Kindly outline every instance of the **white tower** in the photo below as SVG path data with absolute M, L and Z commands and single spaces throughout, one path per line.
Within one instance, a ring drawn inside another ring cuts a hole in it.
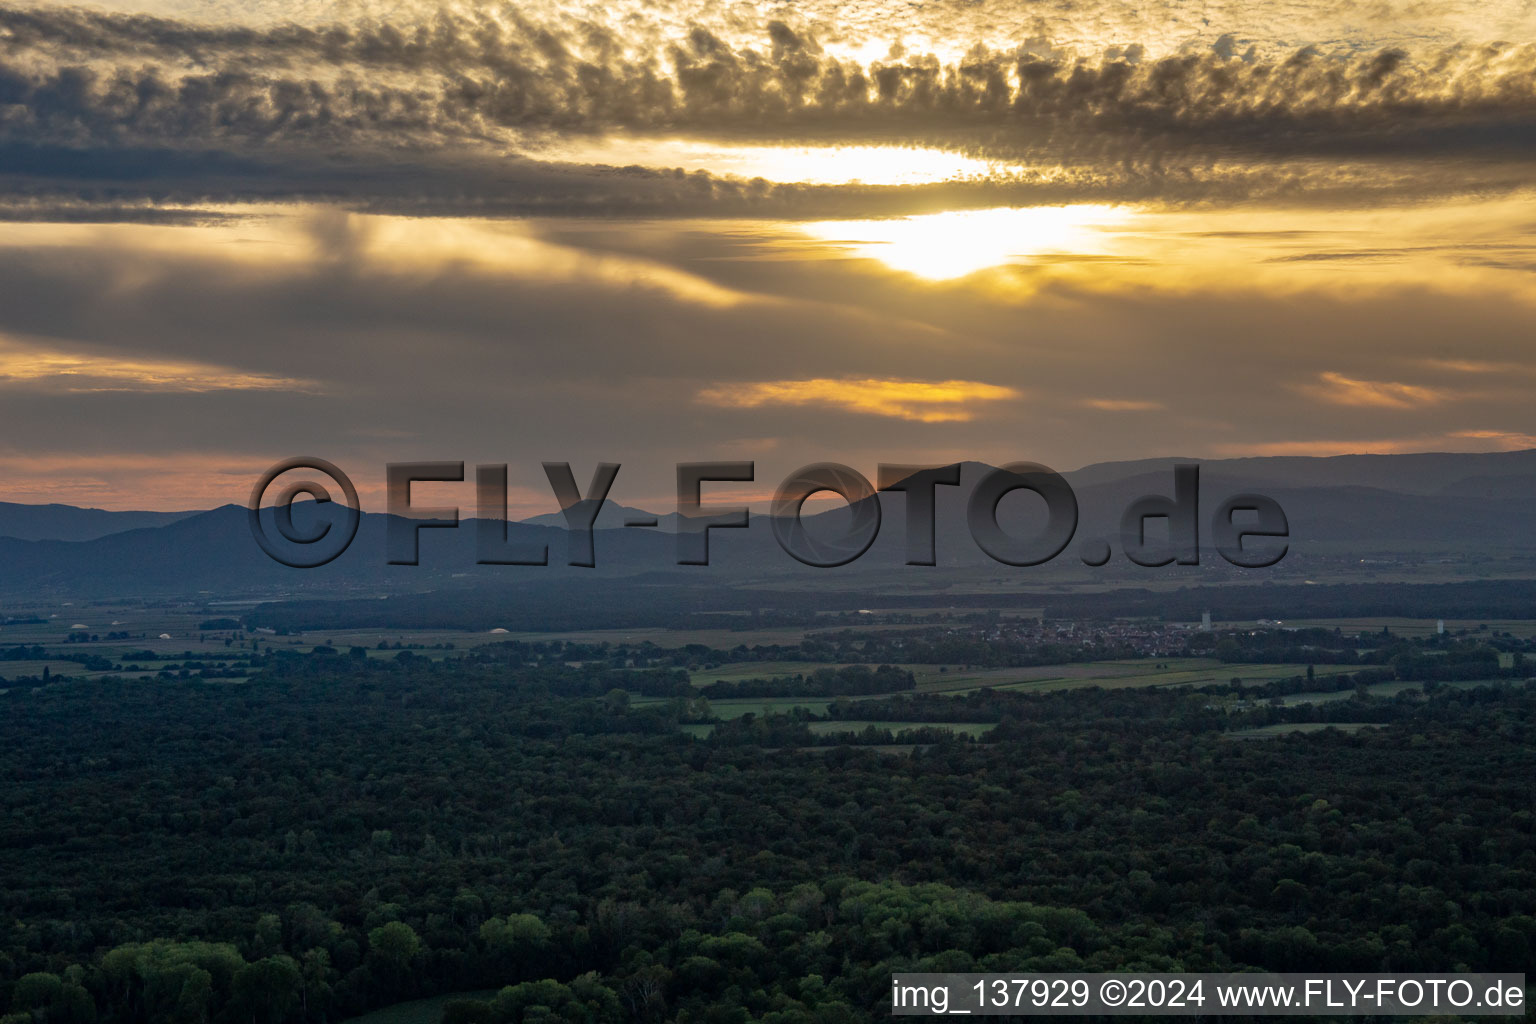
M 1212 628 L 1211 612 L 1207 610 L 1202 613 L 1201 627 L 1201 631 L 1209 632 Z

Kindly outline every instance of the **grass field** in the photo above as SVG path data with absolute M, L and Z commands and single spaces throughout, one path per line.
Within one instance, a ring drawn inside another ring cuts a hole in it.
M 784 714 L 796 707 L 804 708 L 816 715 L 825 715 L 830 702 L 829 698 L 807 698 L 785 697 L 781 698 L 747 698 L 724 700 L 710 700 L 709 706 L 714 715 L 723 720 L 732 720 L 748 714 L 761 715 L 765 713 Z M 669 698 L 642 698 L 633 698 L 630 706 L 637 707 L 663 702 Z
M 1132 659 L 1009 668 L 968 668 L 956 665 L 909 664 L 901 666 L 913 672 L 919 693 L 963 694 L 984 688 L 1049 691 L 1096 686 L 1107 688 L 1224 684 L 1237 677 L 1252 685 L 1304 674 L 1306 666 L 1294 664 L 1233 665 L 1206 658 L 1174 658 L 1166 659 Z M 692 684 L 699 687 L 720 680 L 728 682 L 809 674 L 819 668 L 839 667 L 839 663 L 778 661 L 774 662 L 733 662 L 692 673 Z M 1316 674 L 1327 675 L 1353 671 L 1351 666 L 1316 665 Z
M 809 723 L 810 731 L 815 735 L 828 735 L 847 732 L 860 732 L 870 726 L 890 730 L 894 735 L 902 731 L 928 726 L 945 729 L 955 733 L 979 737 L 983 736 L 996 727 L 990 723 L 934 722 L 929 723 L 917 722 L 874 720 L 838 720 L 834 721 L 817 721 Z M 715 727 L 707 722 L 680 725 L 681 730 L 687 734 L 700 739 L 709 737 Z
M 922 722 L 876 720 L 838 720 L 813 722 L 808 725 L 815 736 L 849 732 L 858 733 L 871 726 L 880 729 L 887 729 L 896 734 L 902 731 L 926 727 L 938 728 L 959 734 L 980 737 L 993 730 L 995 725 L 990 723 Z
M 444 1007 L 451 1001 L 466 999 L 491 999 L 497 994 L 495 989 L 452 994 L 398 1004 L 344 1021 L 341 1024 L 439 1024 Z
M 826 754 L 834 751 L 854 749 L 861 751 L 867 751 L 886 756 L 901 756 L 908 755 L 917 750 L 931 748 L 933 744 L 878 744 L 874 745 L 834 745 L 788 748 L 764 748 L 765 752 L 772 751 L 792 750 L 798 752 L 817 754 Z
M 251 641 L 258 640 L 262 650 L 287 649 L 306 653 L 322 643 L 343 650 L 353 646 L 365 647 L 372 658 L 393 658 L 397 651 L 376 649 L 380 643 L 420 645 L 416 655 L 439 659 L 485 643 L 508 639 L 510 635 L 456 630 L 384 630 L 376 629 L 317 631 L 290 636 L 245 631 L 241 641 L 225 646 L 234 633 L 228 630 L 200 630 L 199 623 L 215 618 L 240 618 L 249 605 L 206 607 L 190 603 L 173 607 L 123 604 L 66 604 L 8 609 L 6 615 L 39 617 L 42 621 L 0 625 L 0 647 L 24 644 L 97 655 L 123 664 L 136 663 L 153 675 L 165 662 L 181 662 L 186 656 L 213 665 L 238 660 L 249 654 Z M 0 675 L 7 678 L 41 674 L 42 661 L 0 662 Z M 84 671 L 79 664 L 49 659 L 50 674 L 92 679 L 108 673 Z M 93 642 L 65 644 L 70 633 L 88 632 L 104 638 Z M 125 652 L 153 651 L 154 659 L 125 659 Z M 126 633 L 129 639 L 104 639 L 110 633 Z
M 1281 700 L 1286 706 L 1326 702 L 1347 699 L 1355 693 L 1352 689 L 1343 691 L 1305 692 L 1283 696 Z M 1415 681 L 1390 681 L 1371 685 L 1367 689 L 1370 694 L 1377 697 L 1390 697 L 1406 691 L 1418 691 L 1422 689 L 1422 683 Z M 1470 680 L 1442 682 L 1441 687 L 1456 689 L 1471 689 L 1484 686 L 1499 686 L 1508 685 L 1514 681 L 1507 679 L 1491 679 L 1487 680 Z
M 42 621 L 0 626 L 0 645 L 39 644 L 57 652 L 78 623 L 97 635 L 123 631 L 130 639 L 83 643 L 69 648 L 126 664 L 124 653 L 148 649 L 157 659 L 137 661 L 151 675 L 167 662 L 179 662 L 186 656 L 217 666 L 248 655 L 250 640 L 259 639 L 262 650 L 287 649 L 306 652 L 323 643 L 342 649 L 363 646 L 371 658 L 393 658 L 395 650 L 378 650 L 379 643 L 415 645 L 418 656 L 439 659 L 484 644 L 511 640 L 638 644 L 648 642 L 668 650 L 695 643 L 726 650 L 739 644 L 794 644 L 817 629 L 798 627 L 739 630 L 725 628 L 584 630 L 553 633 L 374 629 L 318 631 L 292 636 L 246 633 L 242 643 L 225 647 L 228 631 L 200 631 L 199 622 L 214 618 L 240 618 L 250 604 L 65 603 L 8 608 L 6 614 L 38 616 Z M 1303 673 L 1301 665 L 1225 665 L 1212 659 L 1121 659 L 1036 667 L 988 669 L 951 665 L 909 665 L 921 693 L 963 694 L 985 687 L 1033 692 L 1048 692 L 1094 686 L 1109 688 L 1224 684 L 1235 676 L 1252 685 Z M 791 661 L 729 663 L 691 673 L 693 685 L 807 674 L 839 663 Z M 1375 632 L 1385 626 L 1401 636 L 1427 635 L 1435 631 L 1436 621 L 1398 618 L 1290 619 L 1285 624 Z M 826 698 L 775 698 L 722 702 L 720 712 L 730 718 L 769 707 L 779 711 L 798 705 L 824 711 Z M 1488 630 L 1536 636 L 1536 620 L 1488 620 Z M 44 661 L 0 663 L 0 678 L 40 675 Z M 100 676 L 74 663 L 47 659 L 50 674 L 76 678 Z M 1476 629 L 1482 622 L 1448 619 L 1447 630 Z M 1319 676 L 1350 671 L 1349 667 L 1317 665 Z M 843 629 L 845 623 L 828 621 L 826 628 Z
M 1321 732 L 1331 728 L 1348 734 L 1368 728 L 1377 727 L 1369 723 L 1282 723 L 1250 729 L 1234 731 L 1224 734 L 1226 738 L 1244 740 L 1273 738 L 1286 735 Z
M 969 670 L 954 666 L 904 665 L 914 673 L 920 694 L 960 695 L 984 688 L 1042 693 L 1091 687 L 1114 689 L 1136 687 L 1226 685 L 1235 676 L 1251 686 L 1303 674 L 1306 666 L 1291 664 L 1231 665 L 1210 658 L 1130 659 L 1045 666 Z M 773 697 L 711 700 L 710 707 L 721 719 L 733 719 L 748 713 L 782 713 L 801 706 L 818 715 L 824 714 L 831 699 L 823 697 Z M 736 680 L 803 673 L 828 664 L 801 662 L 741 662 L 694 674 L 695 686 L 701 678 Z M 1330 675 L 1352 671 L 1350 666 L 1317 665 L 1317 675 Z M 632 696 L 632 706 L 660 703 L 665 699 Z M 871 697 L 849 697 L 853 702 Z
M 843 663 L 790 661 L 728 662 L 713 669 L 701 669 L 691 673 L 691 681 L 694 686 L 701 687 L 721 681 L 732 683 L 753 679 L 761 679 L 807 675 L 821 668 L 841 668 Z
M 1266 664 L 1236 665 L 1203 658 L 1175 658 L 1167 659 L 1128 659 L 1021 668 L 937 671 L 938 666 L 909 666 L 917 676 L 920 692 L 961 694 L 983 688 L 1047 692 L 1096 686 L 1107 688 L 1225 684 L 1235 677 L 1251 685 L 1304 674 L 1305 666 L 1293 664 Z M 1314 669 L 1319 676 L 1352 671 L 1348 666 L 1317 665 Z
M 572 631 L 564 632 L 514 632 L 494 635 L 490 639 L 494 641 L 516 640 L 527 641 L 563 640 L 568 642 L 641 644 L 648 641 L 661 648 L 674 649 L 691 644 L 700 644 L 713 648 L 729 649 L 744 644 L 750 646 L 781 644 L 799 644 L 808 631 L 804 628 L 796 627 L 732 630 L 727 628 L 711 629 L 707 628 L 679 630 L 658 627 L 646 628 Z
M 1283 621 L 1286 627 L 1339 629 L 1348 634 L 1363 632 L 1378 633 L 1385 627 L 1396 635 L 1408 637 L 1427 636 L 1436 633 L 1438 620 L 1391 617 L 1362 617 L 1358 618 L 1288 619 Z M 1536 619 L 1489 619 L 1483 620 L 1445 619 L 1445 627 L 1448 634 L 1464 630 L 1480 632 L 1479 627 L 1486 625 L 1489 632 L 1507 632 L 1517 637 L 1528 638 L 1536 635 Z M 1223 622 L 1216 624 L 1221 627 L 1245 627 L 1250 623 Z
M 72 677 L 89 675 L 79 663 L 51 659 L 47 660 L 24 660 L 0 662 L 0 676 L 9 679 L 40 676 L 46 668 L 51 676 L 68 676 Z M 151 671 L 158 669 L 158 662 L 155 666 Z
M 104 637 L 113 631 L 129 634 L 129 640 L 101 640 L 70 646 L 81 651 L 119 660 L 125 651 L 148 649 L 167 660 L 180 660 L 186 651 L 208 662 L 239 657 L 242 646 L 224 646 L 232 632 L 199 630 L 200 622 L 217 618 L 241 619 L 253 604 L 205 606 L 189 602 L 167 607 L 121 603 L 95 604 L 65 603 L 6 608 L 0 616 L 36 616 L 43 621 L 0 626 L 0 647 L 22 644 L 61 648 L 71 632 L 89 632 Z M 808 631 L 799 627 L 739 631 L 728 629 L 669 630 L 665 628 L 552 632 L 494 632 L 447 629 L 356 629 L 318 630 L 290 636 L 244 632 L 243 649 L 248 652 L 251 639 L 260 640 L 262 648 L 286 648 L 306 652 L 323 643 L 344 650 L 355 645 L 368 649 L 370 657 L 394 657 L 395 651 L 377 650 L 379 643 L 420 645 L 417 655 L 436 659 L 481 645 L 512 640 L 639 644 L 648 641 L 668 650 L 697 642 L 718 648 L 800 642 Z M 0 663 L 0 675 L 8 674 Z

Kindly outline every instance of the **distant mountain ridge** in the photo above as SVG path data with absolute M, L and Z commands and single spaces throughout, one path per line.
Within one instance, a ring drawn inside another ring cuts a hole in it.
M 1536 448 L 1513 451 L 1484 453 L 1448 453 L 1356 454 L 1332 456 L 1259 456 L 1219 459 L 1159 457 L 1151 459 L 1093 464 L 1064 474 L 1074 485 L 1102 483 L 1142 473 L 1165 472 L 1175 463 L 1199 463 L 1236 479 L 1252 478 L 1272 486 L 1309 487 L 1357 485 L 1405 493 L 1438 494 L 1461 479 L 1476 478 L 1492 479 L 1523 476 L 1536 478 Z
M 665 530 L 673 530 L 677 518 L 675 512 L 661 514 L 619 504 L 611 499 L 605 499 L 595 518 L 596 529 L 624 529 L 629 521 L 653 519 L 657 520 L 657 526 Z M 523 524 L 565 528 L 567 523 L 566 510 L 542 514 L 521 520 Z M 585 500 L 578 505 L 589 506 L 593 503 L 589 500 Z M 578 514 L 585 514 L 585 509 L 577 509 Z
M 992 562 L 977 548 L 965 523 L 965 503 L 975 484 L 992 467 L 965 462 L 961 486 L 936 488 L 938 567 L 904 565 L 905 495 L 880 493 L 881 529 L 873 547 L 853 564 L 830 570 L 803 567 L 778 547 L 768 516 L 754 515 L 750 529 L 711 531 L 709 567 L 677 565 L 676 511 L 649 512 L 608 501 L 598 513 L 595 570 L 568 566 L 568 535 L 561 512 L 507 524 L 507 540 L 524 551 L 548 548 L 548 566 L 478 565 L 476 520 L 465 518 L 455 530 L 421 529 L 419 566 L 389 565 L 384 544 L 392 516 L 364 512 L 355 543 L 335 562 L 315 570 L 296 570 L 268 559 L 251 537 L 248 511 L 238 504 L 198 513 L 146 513 L 0 504 L 0 531 L 8 522 L 25 536 L 0 536 L 0 593 L 15 597 L 183 595 L 352 597 L 560 579 L 611 580 L 662 572 L 723 585 L 802 586 L 811 578 L 840 586 L 944 588 L 985 574 L 991 585 L 1144 585 L 1156 579 L 1165 583 L 1296 582 L 1325 568 L 1337 582 L 1369 577 L 1380 565 L 1464 562 L 1509 578 L 1523 564 L 1536 579 L 1536 535 L 1530 519 L 1536 488 L 1536 451 L 1470 455 L 1443 454 L 1212 460 L 1155 459 L 1092 466 L 1066 474 L 1079 501 L 1078 534 L 1057 559 L 1045 566 L 1021 569 Z M 1120 559 L 1119 516 L 1132 501 L 1147 494 L 1172 494 L 1174 465 L 1183 460 L 1201 465 L 1201 542 L 1207 551 L 1209 518 L 1222 498 L 1248 490 L 1266 494 L 1283 505 L 1291 524 L 1291 554 L 1260 577 L 1238 573 L 1214 556 L 1191 569 L 1144 569 Z M 1039 528 L 1038 501 L 1022 495 L 999 506 L 1005 527 L 1020 537 Z M 1079 542 L 1105 538 L 1117 555 L 1108 566 L 1089 571 L 1079 560 Z M 811 528 L 829 529 L 848 513 L 842 506 L 805 517 Z M 654 517 L 656 527 L 626 527 L 629 520 Z
M 32 505 L 0 501 L 0 536 L 26 540 L 87 541 L 133 529 L 163 526 L 199 513 L 193 511 L 162 512 L 158 511 L 115 511 L 58 504 Z

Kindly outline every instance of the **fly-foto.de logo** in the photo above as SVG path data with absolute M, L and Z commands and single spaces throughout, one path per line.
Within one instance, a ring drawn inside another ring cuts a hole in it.
M 939 488 L 961 487 L 961 463 L 939 466 L 879 464 L 876 485 L 854 468 L 834 463 L 815 463 L 793 472 L 779 484 L 770 508 L 769 527 L 782 551 L 805 565 L 824 568 L 848 565 L 866 553 L 881 532 L 882 508 L 878 492 L 901 494 L 905 516 L 905 562 L 915 567 L 936 565 L 936 511 Z M 317 457 L 294 457 L 275 464 L 255 484 L 246 505 L 255 542 L 274 560 L 297 569 L 319 567 L 341 555 L 355 539 L 362 514 L 354 482 L 334 464 Z M 1019 462 L 988 470 L 966 496 L 965 523 L 970 537 L 981 551 L 999 563 L 1023 567 L 1047 563 L 1065 552 L 1079 530 L 1079 503 L 1065 477 L 1038 463 Z M 1125 559 L 1145 567 L 1200 564 L 1199 466 L 1182 463 L 1172 468 L 1171 494 L 1147 494 L 1126 504 L 1119 521 L 1119 548 Z M 676 565 L 709 565 L 711 530 L 748 529 L 754 522 L 747 507 L 708 502 L 709 485 L 754 482 L 754 462 L 684 462 L 676 465 Z M 460 528 L 457 506 L 423 506 L 412 503 L 412 484 L 465 482 L 464 462 L 387 463 L 385 556 L 390 565 L 419 565 L 420 530 Z M 1279 503 L 1261 494 L 1245 493 L 1225 498 L 1209 517 L 1210 540 L 1219 556 L 1236 567 L 1261 568 L 1277 564 L 1288 552 L 1289 522 Z M 484 464 L 474 467 L 476 563 L 483 565 L 549 566 L 548 541 L 514 538 L 508 528 L 508 465 Z M 596 522 L 621 468 L 617 463 L 599 463 L 585 492 L 579 488 L 569 463 L 545 462 L 542 466 L 562 510 L 568 537 L 568 565 L 596 567 Z M 1004 498 L 1024 490 L 1044 503 L 1044 525 L 1028 533 L 1007 528 L 998 513 Z M 299 526 L 292 515 L 295 503 L 304 497 L 321 509 L 337 501 L 330 488 L 312 478 L 277 484 L 298 471 L 317 471 L 341 491 L 340 517 Z M 807 528 L 804 506 L 808 499 L 824 492 L 842 497 L 849 513 L 834 530 Z M 1076 553 L 1086 566 L 1103 566 L 1114 556 L 1110 541 L 1096 536 L 1080 540 Z M 658 517 L 627 518 L 625 528 L 659 529 Z M 1157 520 L 1166 530 L 1147 529 Z

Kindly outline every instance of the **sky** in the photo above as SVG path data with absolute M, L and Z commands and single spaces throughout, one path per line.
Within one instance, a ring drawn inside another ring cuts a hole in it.
M 369 508 L 380 506 L 386 462 L 508 463 L 513 515 L 556 508 L 539 463 L 565 460 L 584 483 L 598 461 L 622 463 L 612 498 L 667 512 L 679 461 L 755 460 L 757 481 L 714 491 L 760 503 L 797 466 L 834 460 L 875 478 L 877 464 L 1038 461 L 1059 469 L 1137 457 L 1508 450 L 1536 447 L 1536 276 L 1536 4 L 1021 0 L 456 4 L 135 0 L 111 6 L 0 5 L 0 500 L 176 510 L 242 501 L 265 467 L 292 455 L 320 455 L 347 470 Z M 470 507 L 473 483 L 433 492 Z

